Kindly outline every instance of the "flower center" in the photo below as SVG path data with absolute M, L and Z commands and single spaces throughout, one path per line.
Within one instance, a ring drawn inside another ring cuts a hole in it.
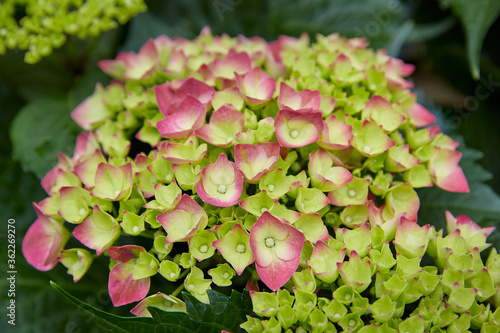
M 299 131 L 295 129 L 291 131 L 289 132 L 291 133 L 289 133 L 292 138 L 297 138 L 299 135 Z
M 352 319 L 351 319 L 348 324 L 351 328 L 352 327 L 356 326 L 356 321 Z
M 208 250 L 208 246 L 204 244 L 205 245 L 201 245 L 199 249 L 200 252 L 202 253 L 206 253 Z
M 354 198 L 356 196 L 357 192 L 354 190 L 352 189 L 347 192 L 347 193 L 350 198 Z
M 239 253 L 244 253 L 246 250 L 246 246 L 243 244 L 241 243 L 237 245 L 236 250 Z
M 132 230 L 133 233 L 137 233 L 139 231 L 139 227 L 138 226 L 134 226 L 132 229 Z
M 372 149 L 371 148 L 370 146 L 366 145 L 362 148 L 363 152 L 364 152 L 368 154 L 370 153 Z
M 275 241 L 273 237 L 267 237 L 265 240 L 265 245 L 269 248 L 274 247 L 275 245 Z
M 345 216 L 345 222 L 349 223 L 352 222 L 352 217 L 351 216 L 347 216 L 346 218 Z
M 273 192 L 275 188 L 276 187 L 272 184 L 269 184 L 267 187 L 267 188 L 269 192 Z M 83 215 L 82 213 L 81 215 Z
M 82 216 L 86 213 L 86 210 L 83 208 L 82 207 L 79 211 L 79 215 Z
M 346 301 L 347 301 L 351 300 L 352 296 L 353 295 L 348 294 L 345 294 L 344 299 Z
M 227 190 L 227 189 L 226 185 L 222 184 L 220 184 L 219 186 L 218 184 L 217 191 L 217 192 L 221 194 L 225 194 Z
M 188 286 L 187 284 L 187 289 L 190 291 L 194 291 L 196 288 L 194 284 L 189 284 Z
M 170 278 L 175 278 L 176 277 L 176 273 L 172 272 L 169 274 Z
M 222 278 L 224 279 L 228 279 L 229 278 L 229 274 L 230 273 L 226 272 L 222 274 Z

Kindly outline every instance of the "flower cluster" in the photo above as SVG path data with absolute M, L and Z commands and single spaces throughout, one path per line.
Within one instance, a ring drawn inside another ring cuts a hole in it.
M 120 24 L 124 24 L 135 15 L 146 10 L 146 6 L 143 0 L 130 0 L 126 1 L 116 0 L 4 0 L 0 5 L 0 54 L 4 54 L 7 49 L 14 49 L 27 50 L 24 61 L 31 64 L 38 62 L 41 58 L 50 54 L 54 48 L 60 47 L 66 40 L 68 35 L 75 35 L 82 39 L 88 36 L 96 36 L 105 31 L 115 28 Z M 25 12 L 24 16 L 20 18 L 21 12 Z
M 150 40 L 136 53 L 123 52 L 113 60 L 100 61 L 100 68 L 115 79 L 107 88 L 97 84 L 95 92 L 74 110 L 71 117 L 86 131 L 78 137 L 73 158 L 60 154 L 58 163 L 41 182 L 49 197 L 34 206 L 38 217 L 23 240 L 23 252 L 29 263 L 41 270 L 49 270 L 60 261 L 77 282 L 87 272 L 95 255 L 110 256 L 109 293 L 115 306 L 139 302 L 131 312 L 139 316 L 149 316 L 148 305 L 171 311 L 185 311 L 185 305 L 178 295 L 182 289 L 208 304 L 207 290 L 213 286 L 248 289 L 251 293 L 254 311 L 261 319 L 250 317 L 241 327 L 250 332 L 310 331 L 315 332 L 382 332 L 465 331 L 471 328 L 493 333 L 500 322 L 498 287 L 500 283 L 500 257 L 494 248 L 485 263 L 479 254 L 489 246 L 485 239 L 494 229 L 483 229 L 466 217 L 447 214 L 447 236 L 430 225 L 417 225 L 419 198 L 414 188 L 437 186 L 447 191 L 466 192 L 470 189 L 459 165 L 458 143 L 432 125 L 436 118 L 416 101 L 411 82 L 404 79 L 414 68 L 380 51 L 369 50 L 364 39 L 344 39 L 336 35 L 318 36 L 312 45 L 306 35 L 297 39 L 283 36 L 270 44 L 259 38 L 213 36 L 205 29 L 195 41 L 161 36 Z M 130 236 L 153 238 L 147 249 L 136 244 Z M 71 235 L 87 248 L 64 249 Z M 151 286 L 151 277 L 159 273 L 165 284 Z

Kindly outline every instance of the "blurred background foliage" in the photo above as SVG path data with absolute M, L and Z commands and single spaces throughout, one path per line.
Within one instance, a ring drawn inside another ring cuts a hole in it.
M 39 1 L 40 6 L 62 2 L 71 4 L 69 14 L 85 3 L 91 3 L 101 9 L 88 14 L 104 17 L 103 4 L 116 7 L 136 4 L 123 18 L 107 8 L 112 18 L 96 28 L 85 22 L 77 34 L 61 26 L 57 28 L 63 38 L 33 60 L 26 54 L 31 44 L 14 33 L 8 34 L 5 17 L 13 17 L 9 24 L 19 27 L 32 15 L 27 6 L 38 2 L 26 0 L 4 0 L 0 5 L 0 71 L 0 214 L 3 227 L 0 231 L 1 250 L 0 269 L 6 273 L 6 220 L 13 217 L 16 221 L 17 243 L 16 328 L 6 324 L 3 310 L 0 332 L 95 332 L 94 317 L 83 315 L 65 305 L 50 288 L 48 281 L 52 279 L 76 296 L 97 308 L 123 315 L 130 309 L 114 309 L 107 295 L 107 260 L 97 260 L 90 271 L 78 284 L 74 284 L 61 265 L 46 273 L 36 271 L 26 263 L 21 252 L 22 236 L 36 217 L 30 204 L 46 197 L 39 180 L 56 163 L 58 150 L 72 155 L 75 137 L 80 131 L 69 115 L 72 109 L 94 90 L 96 81 L 106 84 L 110 81 L 97 67 L 97 60 L 113 58 L 120 51 L 137 51 L 144 42 L 161 34 L 194 38 L 204 26 L 209 26 L 214 34 L 257 36 L 272 40 L 282 34 L 298 36 L 304 31 L 311 36 L 336 32 L 348 37 L 365 37 L 373 48 L 385 48 L 392 55 L 416 65 L 416 71 L 412 77 L 421 102 L 438 115 L 439 123 L 446 132 L 459 140 L 464 154 L 461 164 L 470 183 L 471 194 L 449 194 L 436 188 L 420 190 L 421 202 L 420 223 L 443 227 L 445 209 L 455 214 L 466 214 L 484 226 L 495 225 L 500 221 L 500 131 L 498 127 L 500 120 L 500 45 L 497 39 L 500 33 L 500 0 L 417 0 L 409 1 L 387 0 L 275 0 L 255 1 L 247 0 L 171 1 L 145 0 L 147 8 L 139 6 L 142 1 Z M 0 281 L 0 307 L 5 310 L 7 282 L 3 277 Z M 500 233 L 496 232 L 490 240 L 499 248 Z M 9 43 L 5 36 L 16 36 L 22 39 Z M 14 10 L 6 11 L 6 3 L 14 3 Z M 40 33 L 51 34 L 42 28 Z

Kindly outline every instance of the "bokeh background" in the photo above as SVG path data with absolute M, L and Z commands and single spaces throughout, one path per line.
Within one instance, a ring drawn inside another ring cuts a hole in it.
M 500 9 L 499 0 L 464 1 L 460 0 L 295 0 L 213 0 L 201 1 L 169 0 L 146 0 L 148 10 L 134 17 L 125 24 L 96 36 L 83 39 L 70 35 L 63 45 L 35 64 L 25 64 L 25 51 L 12 50 L 0 56 L 0 292 L 1 307 L 0 332 L 97 332 L 92 317 L 79 315 L 77 310 L 65 304 L 50 288 L 49 280 L 54 280 L 66 290 L 95 307 L 126 316 L 128 308 L 119 311 L 113 308 L 107 294 L 107 262 L 97 260 L 87 275 L 76 285 L 61 265 L 48 272 L 38 272 L 26 263 L 21 252 L 22 236 L 36 217 L 30 203 L 42 200 L 46 195 L 40 185 L 40 179 L 57 161 L 57 151 L 72 154 L 75 137 L 80 130 L 69 116 L 72 109 L 93 91 L 96 82 L 107 84 L 111 80 L 97 68 L 97 60 L 113 58 L 119 51 L 137 51 L 144 42 L 161 34 L 195 38 L 204 26 L 209 26 L 214 34 L 259 36 L 272 41 L 282 34 L 298 37 L 303 32 L 312 36 L 337 32 L 346 37 L 365 37 L 373 48 L 385 48 L 389 53 L 417 66 L 412 78 L 420 101 L 436 114 L 444 131 L 461 142 L 464 155 L 461 163 L 471 186 L 470 194 L 450 194 L 435 188 L 419 190 L 421 198 L 420 224 L 444 224 L 444 209 L 456 214 L 466 214 L 484 226 L 500 224 L 500 66 L 500 23 L 497 19 Z M 16 220 L 17 243 L 16 264 L 16 327 L 7 326 L 5 312 L 7 299 L 7 222 L 8 218 Z M 26 13 L 21 6 L 16 8 L 16 19 L 21 20 Z M 499 248 L 500 231 L 491 239 Z

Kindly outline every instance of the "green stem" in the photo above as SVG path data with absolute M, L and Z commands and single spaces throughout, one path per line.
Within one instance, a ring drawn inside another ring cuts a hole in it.
M 174 297 L 178 295 L 184 288 L 184 283 L 183 283 L 175 290 L 174 291 L 170 296 L 174 296 Z

